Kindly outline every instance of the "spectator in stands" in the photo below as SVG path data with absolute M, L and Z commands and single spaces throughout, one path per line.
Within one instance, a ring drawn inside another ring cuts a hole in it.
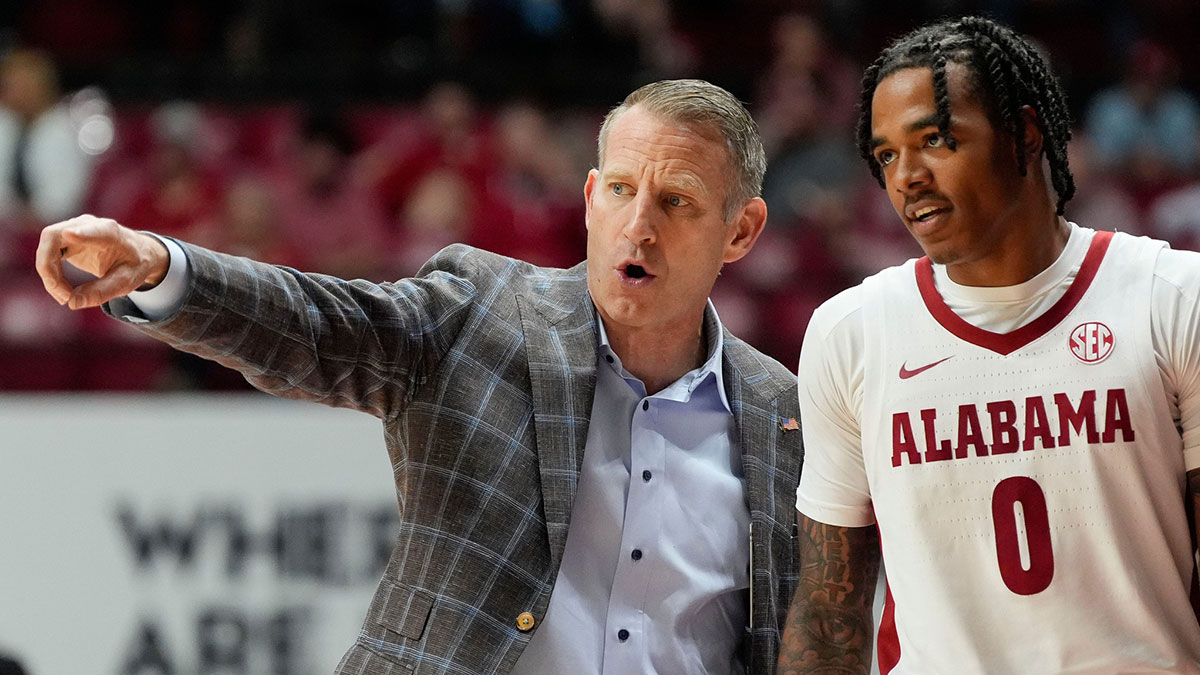
M 295 267 L 303 264 L 303 256 L 286 237 L 281 224 L 278 197 L 263 179 L 249 174 L 236 178 L 224 194 L 220 211 L 217 217 L 194 228 L 191 233 L 192 240 L 203 246 L 276 264 Z
M 477 192 L 459 173 L 447 168 L 439 168 L 419 177 L 417 186 L 406 201 L 397 219 L 399 228 L 387 266 L 391 276 L 410 276 L 416 273 L 427 259 L 446 246 L 464 239 L 473 226 L 475 215 L 479 209 Z
M 1164 239 L 1177 249 L 1200 250 L 1200 170 L 1191 175 L 1191 181 L 1163 194 L 1153 203 L 1149 216 L 1149 227 L 1153 236 Z M 1200 145 L 1200 135 L 1197 135 L 1197 145 Z
M 482 248 L 543 265 L 568 266 L 585 253 L 583 231 L 576 227 L 583 215 L 578 196 L 578 187 L 571 157 L 558 137 L 553 123 L 543 111 L 531 103 L 514 101 L 506 104 L 498 112 L 493 126 L 495 159 L 494 172 L 489 176 L 481 196 L 484 206 L 467 241 Z
M 434 86 L 426 96 L 421 106 L 419 124 L 411 137 L 372 152 L 369 158 L 375 165 L 368 171 L 379 176 L 374 181 L 376 193 L 388 218 L 393 220 L 402 214 L 408 200 L 420 185 L 424 176 L 440 170 L 452 172 L 475 192 L 481 191 L 492 165 L 489 149 L 489 137 L 479 117 L 474 96 L 463 86 L 454 82 L 443 82 Z
M 1125 183 L 1119 176 L 1103 171 L 1097 160 L 1095 143 L 1084 130 L 1075 130 L 1067 149 L 1069 161 L 1077 188 L 1076 196 L 1067 206 L 1065 214 L 1071 222 L 1086 223 L 1094 229 L 1126 232 L 1134 234 L 1146 234 L 1141 211 Z
M 0 61 L 0 223 L 11 229 L 31 231 L 79 211 L 89 183 L 93 163 L 91 157 L 82 150 L 78 141 L 78 131 L 65 104 L 61 103 L 56 67 L 47 55 L 35 51 L 16 50 Z
M 317 112 L 309 115 L 303 127 L 291 171 L 280 184 L 280 222 L 286 246 L 301 255 L 298 265 L 305 269 L 317 269 L 346 278 L 373 276 L 380 271 L 386 249 L 386 225 L 379 205 L 370 189 L 360 181 L 350 167 L 357 148 L 340 115 L 327 112 Z
M 829 216 L 846 212 L 847 193 L 857 175 L 857 161 L 851 150 L 850 134 L 856 107 L 858 71 L 847 58 L 828 45 L 821 24 L 804 14 L 787 14 L 778 19 L 773 30 L 774 59 L 759 88 L 760 111 L 758 115 L 769 160 L 764 186 L 764 198 L 771 214 L 770 227 L 796 227 L 800 218 L 823 222 Z
M 1155 202 L 1150 215 L 1150 226 L 1155 236 L 1160 237 L 1171 243 L 1172 247 L 1194 250 L 1200 249 L 1200 180 L 1163 194 Z
M 668 76 L 678 77 L 690 74 L 696 69 L 700 56 L 694 47 L 678 29 L 677 22 L 673 20 L 671 3 L 666 0 L 592 0 L 592 9 L 609 32 L 631 39 L 637 50 L 638 62 L 642 69 L 641 78 Z
M 188 238 L 193 228 L 215 217 L 219 209 L 224 186 L 220 172 L 209 170 L 201 160 L 200 154 L 205 145 L 204 113 L 196 104 L 188 102 L 169 102 L 155 110 L 152 117 L 153 148 L 146 164 L 148 173 L 123 218 L 130 226 L 142 229 L 153 228 L 160 233 Z
M 1123 81 L 1097 94 L 1087 112 L 1086 130 L 1095 143 L 1097 156 L 1103 168 L 1129 174 L 1145 190 L 1156 191 L 1194 169 L 1200 160 L 1196 140 L 1200 135 L 1200 110 L 1195 99 L 1177 85 L 1178 66 L 1175 58 L 1162 46 L 1143 40 L 1129 49 Z
M 770 328 L 754 338 L 766 352 L 786 361 L 793 360 L 810 311 L 825 299 L 849 285 L 838 246 L 859 224 L 852 197 L 858 171 L 850 136 L 857 104 L 858 69 L 827 40 L 823 26 L 807 14 L 789 13 L 780 17 L 771 29 L 773 59 L 758 88 L 758 115 L 769 160 L 762 193 L 769 212 L 767 243 L 750 254 L 751 263 L 731 270 L 723 282 L 736 281 L 756 298 L 762 315 L 777 317 Z
M 458 165 L 453 154 L 424 154 L 427 169 L 422 173 L 413 172 L 412 185 L 396 220 L 400 231 L 393 256 L 394 271 L 410 275 L 433 253 L 452 242 L 462 241 L 484 249 L 546 265 L 566 265 L 584 255 L 584 242 L 577 224 L 583 216 L 578 199 L 578 185 L 570 177 L 578 175 L 569 151 L 544 112 L 527 102 L 513 102 L 503 105 L 486 134 L 480 126 L 477 136 L 464 125 L 454 124 L 443 128 L 479 141 L 478 158 L 487 158 L 487 164 L 476 167 Z

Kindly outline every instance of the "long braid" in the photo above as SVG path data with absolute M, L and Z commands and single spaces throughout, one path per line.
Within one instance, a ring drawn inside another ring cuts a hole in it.
M 1067 202 L 1074 195 L 1075 189 L 1074 181 L 1067 162 L 1067 143 L 1071 136 L 1070 120 L 1064 94 L 1058 82 L 1049 71 L 1046 63 L 1033 47 L 1013 33 L 991 22 L 973 18 L 979 33 L 1000 44 L 1007 53 L 1019 56 L 1010 60 L 1014 67 L 1028 71 L 1020 74 L 1020 81 L 1029 81 L 1028 91 L 1033 101 L 1030 105 L 1038 112 L 1040 125 L 1046 138 L 1045 149 L 1051 168 L 1052 183 L 1058 196 L 1057 211 L 1061 216 Z M 1014 120 L 1023 130 L 1023 121 L 1019 117 Z M 1046 86 L 1032 86 L 1033 83 L 1045 83 Z M 1018 148 L 1023 151 L 1023 144 Z
M 866 68 L 863 75 L 860 103 L 860 114 L 857 126 L 856 135 L 860 156 L 867 162 L 873 176 L 882 188 L 884 183 L 881 168 L 874 158 L 870 148 L 871 126 L 871 103 L 882 65 L 887 57 L 887 51 L 871 65 Z
M 980 34 L 978 38 L 995 102 L 996 113 L 1015 141 L 1016 158 L 1019 174 L 1024 177 L 1027 173 L 1026 138 L 1024 120 L 1018 110 L 1019 106 L 1011 105 L 1014 94 L 1019 98 L 1024 98 L 1020 83 L 1023 79 L 1018 66 L 1006 58 L 1004 49 L 985 34 Z
M 1036 122 L 1043 134 L 1043 148 L 1050 166 L 1052 184 L 1058 197 L 1056 209 L 1060 215 L 1075 191 L 1074 181 L 1068 166 L 1066 150 L 1070 134 L 1070 118 L 1062 89 L 1043 59 L 1025 40 L 1010 30 L 985 18 L 966 17 L 918 29 L 890 45 L 864 74 L 857 139 L 860 153 L 868 163 L 876 180 L 883 186 L 882 172 L 871 151 L 871 101 L 879 81 L 896 71 L 912 67 L 928 67 L 932 73 L 939 133 L 948 138 L 950 113 L 945 71 L 948 61 L 969 67 L 972 86 L 978 89 L 996 128 L 1010 135 L 1015 144 L 1017 167 L 1021 175 L 1026 175 L 1028 162 L 1023 106 L 1030 106 L 1037 114 Z
M 1071 137 L 1071 125 L 1065 95 L 1060 86 L 1046 88 L 1043 94 L 1046 99 L 1039 110 L 1046 110 L 1044 128 L 1051 130 L 1058 142 L 1047 145 L 1047 153 L 1052 171 L 1052 181 L 1059 196 L 1058 212 L 1061 216 L 1066 203 L 1075 193 L 1074 180 L 1069 168 L 1067 154 L 1067 145 Z M 1031 61 L 1037 77 L 1044 78 L 1058 85 L 1040 58 L 1035 58 Z
M 933 37 L 929 36 L 925 42 L 925 48 L 932 58 L 931 69 L 938 128 L 940 134 L 951 149 L 955 149 L 955 144 L 950 134 L 950 100 L 945 69 L 947 61 L 944 51 L 938 48 L 938 44 Z

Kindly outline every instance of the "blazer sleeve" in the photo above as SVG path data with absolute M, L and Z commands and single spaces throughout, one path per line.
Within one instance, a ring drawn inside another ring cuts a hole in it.
M 468 247 L 456 245 L 437 253 L 415 277 L 383 284 L 305 273 L 180 243 L 188 257 L 192 278 L 183 303 L 176 313 L 159 321 L 147 321 L 126 297 L 105 304 L 105 312 L 178 349 L 206 358 L 237 370 L 256 388 L 274 395 L 360 410 L 387 420 L 401 411 L 415 389 L 431 375 L 457 338 L 479 293 L 470 276 L 492 277 L 477 268 L 485 263 L 474 259 Z

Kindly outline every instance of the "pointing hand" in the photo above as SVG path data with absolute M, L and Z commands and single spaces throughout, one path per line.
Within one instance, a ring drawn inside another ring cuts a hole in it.
M 126 295 L 140 287 L 157 285 L 167 273 L 170 254 L 158 238 L 121 226 L 114 220 L 83 215 L 43 228 L 36 256 L 36 268 L 48 293 L 58 302 L 74 309 L 98 306 L 112 299 Z M 74 285 L 63 275 L 63 260 L 96 277 L 96 279 Z

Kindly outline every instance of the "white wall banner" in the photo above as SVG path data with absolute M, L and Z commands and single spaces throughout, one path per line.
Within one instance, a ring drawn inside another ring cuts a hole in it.
M 380 422 L 369 415 L 250 394 L 194 396 L 0 396 L 0 653 L 18 657 L 30 675 L 316 675 L 329 673 L 354 640 L 395 539 L 397 506 Z

